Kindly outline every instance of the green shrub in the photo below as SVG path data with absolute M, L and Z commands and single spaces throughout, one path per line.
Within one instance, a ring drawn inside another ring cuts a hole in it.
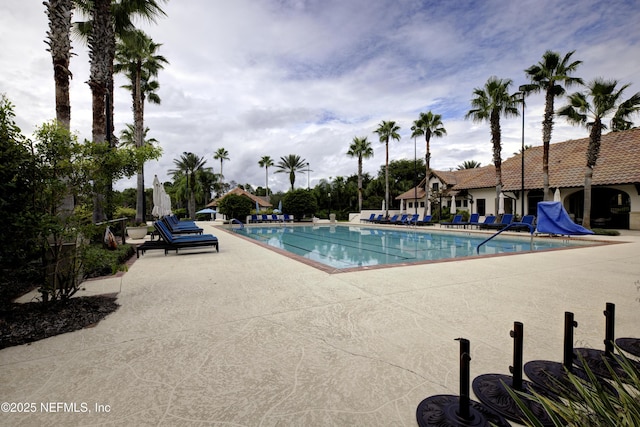
M 292 215 L 298 220 L 306 216 L 309 217 L 314 215 L 318 209 L 316 199 L 310 191 L 305 189 L 300 189 L 287 192 L 283 199 L 283 211 Z
M 249 215 L 254 204 L 249 198 L 235 194 L 228 194 L 219 201 L 217 210 L 229 219 L 235 218 L 243 222 L 245 221 L 247 216 Z
M 83 254 L 83 277 L 86 278 L 96 277 L 114 274 L 125 269 L 124 265 L 129 258 L 134 255 L 135 251 L 133 247 L 127 244 L 123 245 L 118 245 L 115 250 L 111 250 L 104 248 L 102 244 L 95 244 L 87 247 Z
M 619 236 L 620 232 L 617 230 L 609 229 L 605 229 L 595 228 L 591 230 L 597 235 L 614 236 Z

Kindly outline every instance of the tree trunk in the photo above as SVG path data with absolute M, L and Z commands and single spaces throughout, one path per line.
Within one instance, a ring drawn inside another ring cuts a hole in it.
M 546 97 L 545 110 L 543 124 L 543 201 L 549 201 L 553 199 L 549 189 L 549 150 L 553 124 L 554 94 L 549 89 L 546 93 Z
M 501 130 L 499 116 L 499 112 L 495 110 L 491 111 L 490 123 L 492 136 L 493 152 L 493 160 L 496 171 L 496 189 L 495 212 L 498 213 L 499 196 L 502 190 L 501 154 Z
M 591 203 L 592 195 L 591 189 L 593 170 L 591 167 L 587 167 L 585 171 L 584 194 L 584 202 L 583 213 L 582 226 L 590 229 Z
M 144 146 L 144 127 L 143 106 L 144 100 L 141 88 L 142 71 L 141 69 L 142 65 L 139 59 L 136 65 L 136 73 L 134 80 L 132 94 L 133 99 L 134 121 L 134 136 L 136 148 Z M 139 170 L 137 179 L 136 204 L 136 222 L 143 222 L 145 217 L 144 200 L 144 167 L 142 164 Z
M 362 192 L 362 155 L 359 155 L 358 160 L 358 202 L 359 212 L 363 211 L 362 210 L 362 201 L 363 197 Z
M 389 159 L 388 142 L 388 138 L 385 144 L 386 148 L 386 152 L 385 175 L 385 217 L 389 216 L 388 211 L 389 213 Z
M 429 186 L 430 164 L 430 136 L 431 135 L 427 134 L 426 139 L 425 170 L 425 206 L 424 215 L 428 215 L 429 206 L 430 190 Z M 417 204 L 417 199 L 416 202 Z

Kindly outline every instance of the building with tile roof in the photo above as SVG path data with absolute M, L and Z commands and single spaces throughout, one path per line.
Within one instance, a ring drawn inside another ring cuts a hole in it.
M 592 188 L 591 226 L 598 227 L 640 229 L 640 127 L 621 132 L 611 132 L 602 136 L 599 158 L 593 171 Z M 483 215 L 499 213 L 495 190 L 496 186 L 495 166 L 490 165 L 479 168 L 454 171 L 432 171 L 428 181 L 433 194 L 442 196 L 444 206 L 455 196 L 456 208 Z M 549 161 L 549 182 L 552 193 L 558 191 L 560 199 L 568 213 L 580 223 L 583 209 L 586 157 L 589 141 L 589 137 L 550 144 Z M 543 200 L 542 145 L 524 150 L 524 214 L 536 214 L 537 203 Z M 502 193 L 504 197 L 504 212 L 522 215 L 522 153 L 502 161 Z M 410 213 L 416 202 L 420 208 L 429 209 L 425 204 L 424 179 L 417 190 L 412 189 L 396 197 Z
M 217 207 L 219 201 L 224 197 L 229 194 L 234 194 L 246 197 L 250 199 L 254 204 L 257 203 L 261 210 L 272 208 L 272 204 L 263 198 L 259 196 L 254 195 L 246 191 L 239 187 L 236 187 L 228 192 L 223 196 L 210 202 L 206 207 L 215 208 Z

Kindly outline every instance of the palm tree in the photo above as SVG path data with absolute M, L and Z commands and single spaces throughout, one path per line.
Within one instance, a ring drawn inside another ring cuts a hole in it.
M 70 39 L 71 25 L 71 19 L 74 6 L 73 0 L 53 0 L 44 2 L 49 20 L 49 24 L 48 39 L 47 43 L 52 57 L 54 73 L 56 109 L 56 118 L 65 128 L 70 129 L 70 97 L 69 90 L 71 74 L 69 68 L 71 53 L 71 43 Z
M 134 139 L 136 147 L 142 147 L 144 143 L 144 102 L 147 97 L 146 91 L 151 91 L 148 98 L 149 102 L 160 104 L 160 99 L 155 90 L 159 85 L 154 79 L 160 70 L 164 68 L 163 64 L 169 62 L 162 56 L 156 54 L 157 49 L 162 45 L 154 43 L 143 31 L 135 30 L 124 34 L 118 41 L 116 49 L 116 62 L 113 69 L 117 73 L 123 73 L 129 80 L 131 84 L 123 87 L 131 90 L 134 116 Z M 144 219 L 144 165 L 140 165 L 137 176 L 136 221 L 141 223 Z
M 425 165 L 426 169 L 425 180 L 425 195 L 427 203 L 425 209 L 430 210 L 429 197 L 430 154 L 430 140 L 432 136 L 439 137 L 446 135 L 446 130 L 442 125 L 441 115 L 430 112 L 425 113 L 420 112 L 418 120 L 414 121 L 413 132 L 412 137 L 424 135 L 425 136 L 426 146 Z
M 269 197 L 268 180 L 268 168 L 275 165 L 274 164 L 273 159 L 269 156 L 263 156 L 259 161 L 258 163 L 260 167 L 264 167 L 266 176 L 265 179 L 266 187 L 266 191 L 267 201 Z
M 229 160 L 229 155 L 228 151 L 224 148 L 220 147 L 214 154 L 213 158 L 217 160 L 220 160 L 220 167 L 221 165 L 220 174 L 221 180 L 224 178 L 223 173 L 223 161 L 225 160 Z
M 456 170 L 462 170 L 479 168 L 481 167 L 481 163 L 474 160 L 466 160 L 461 164 L 457 166 Z
M 367 159 L 373 157 L 374 153 L 371 143 L 367 139 L 367 137 L 354 137 L 352 143 L 349 148 L 347 155 L 351 157 L 357 157 L 358 161 L 358 202 L 359 212 L 362 212 L 362 195 L 363 191 L 362 184 L 362 171 L 363 159 Z
M 553 126 L 554 106 L 554 99 L 565 94 L 565 88 L 575 84 L 583 84 L 582 79 L 570 76 L 583 61 L 575 61 L 571 62 L 571 57 L 575 51 L 571 51 L 561 58 L 559 53 L 548 50 L 544 54 L 541 61 L 525 70 L 525 72 L 531 80 L 531 84 L 523 86 L 524 91 L 537 93 L 543 91 L 545 92 L 545 108 L 542 133 L 543 145 L 543 192 L 545 201 L 551 200 L 552 196 L 549 190 L 549 148 Z
M 512 79 L 502 79 L 492 76 L 488 80 L 483 87 L 474 89 L 473 93 L 475 97 L 471 101 L 472 109 L 466 114 L 465 118 L 470 118 L 475 122 L 489 121 L 492 139 L 493 153 L 493 160 L 496 171 L 496 189 L 495 210 L 498 211 L 498 204 L 499 196 L 502 190 L 501 149 L 501 136 L 500 117 L 519 116 L 517 105 L 520 101 L 515 94 L 511 96 L 508 92 L 509 87 L 512 83 Z
M 394 139 L 398 141 L 401 136 L 397 133 L 400 129 L 400 127 L 396 125 L 395 121 L 382 121 L 374 132 L 378 134 L 380 142 L 385 144 L 386 151 L 385 174 L 385 216 L 388 216 L 389 206 L 389 151 L 388 147 L 389 143 L 389 139 Z
M 300 155 L 290 154 L 287 156 L 282 156 L 280 161 L 276 164 L 277 169 L 276 173 L 289 173 L 289 178 L 291 186 L 291 190 L 295 189 L 294 188 L 295 178 L 297 172 L 301 172 L 304 173 L 304 169 L 306 166 L 306 159 L 301 159 Z
M 174 159 L 174 164 L 176 165 L 176 169 L 170 170 L 169 173 L 175 177 L 184 176 L 186 179 L 186 185 L 188 201 L 188 211 L 190 218 L 195 219 L 195 208 L 196 204 L 195 197 L 197 185 L 197 175 L 204 167 L 207 160 L 191 152 L 183 152 L 179 159 Z
M 558 116 L 565 116 L 570 123 L 580 125 L 585 125 L 590 132 L 588 149 L 586 158 L 587 162 L 585 171 L 583 219 L 582 224 L 585 228 L 590 228 L 591 203 L 591 185 L 593 173 L 599 154 L 602 130 L 607 130 L 607 125 L 603 122 L 611 116 L 610 124 L 612 131 L 628 130 L 634 124 L 629 120 L 630 116 L 640 110 L 640 91 L 624 101 L 621 100 L 623 93 L 631 84 L 624 85 L 617 90 L 618 81 L 614 80 L 607 81 L 601 78 L 597 78 L 588 84 L 586 92 L 578 92 L 569 96 L 569 104 L 558 111 Z
M 90 70 L 89 84 L 92 94 L 92 141 L 97 144 L 107 141 L 111 147 L 115 149 L 115 138 L 111 137 L 113 130 L 113 83 L 114 63 L 116 48 L 116 37 L 134 28 L 133 17 L 139 17 L 155 23 L 155 17 L 165 15 L 158 3 L 167 0 L 94 0 L 92 1 L 75 1 L 75 4 L 81 12 L 90 17 L 89 21 L 75 23 L 76 34 L 87 41 L 89 46 Z M 109 198 L 112 187 L 111 177 L 107 177 L 107 185 L 103 188 L 98 189 L 94 195 L 93 222 L 101 221 L 105 219 L 104 202 L 105 197 Z

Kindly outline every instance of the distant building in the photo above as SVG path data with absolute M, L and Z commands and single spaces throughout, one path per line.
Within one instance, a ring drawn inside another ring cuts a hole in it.
M 640 127 L 626 131 L 612 132 L 602 136 L 600 152 L 597 163 L 593 171 L 592 190 L 591 226 L 640 230 Z M 443 206 L 449 206 L 454 197 L 457 210 L 464 210 L 484 216 L 497 213 L 499 202 L 496 198 L 496 185 L 495 166 L 489 165 L 480 168 L 451 171 L 432 171 L 428 179 L 432 194 L 441 195 Z M 586 166 L 586 155 L 589 142 L 589 137 L 550 144 L 549 161 L 549 180 L 551 193 L 559 192 L 559 196 L 565 208 L 576 221 L 580 223 L 583 210 L 584 193 L 583 189 Z M 536 146 L 524 151 L 524 214 L 521 207 L 522 188 L 522 153 L 502 161 L 502 193 L 504 197 L 504 212 L 521 215 L 536 214 L 538 202 L 543 200 L 543 183 L 542 166 L 543 146 Z M 425 197 L 424 180 L 416 187 L 396 197 L 407 212 L 411 213 L 417 208 L 421 215 L 428 208 Z
M 214 200 L 205 206 L 208 207 L 217 208 L 219 201 L 227 195 L 234 194 L 246 197 L 250 199 L 255 206 L 256 202 L 261 210 L 266 210 L 272 208 L 272 204 L 263 198 L 252 194 L 238 187 L 236 187 L 228 192 L 220 198 Z

